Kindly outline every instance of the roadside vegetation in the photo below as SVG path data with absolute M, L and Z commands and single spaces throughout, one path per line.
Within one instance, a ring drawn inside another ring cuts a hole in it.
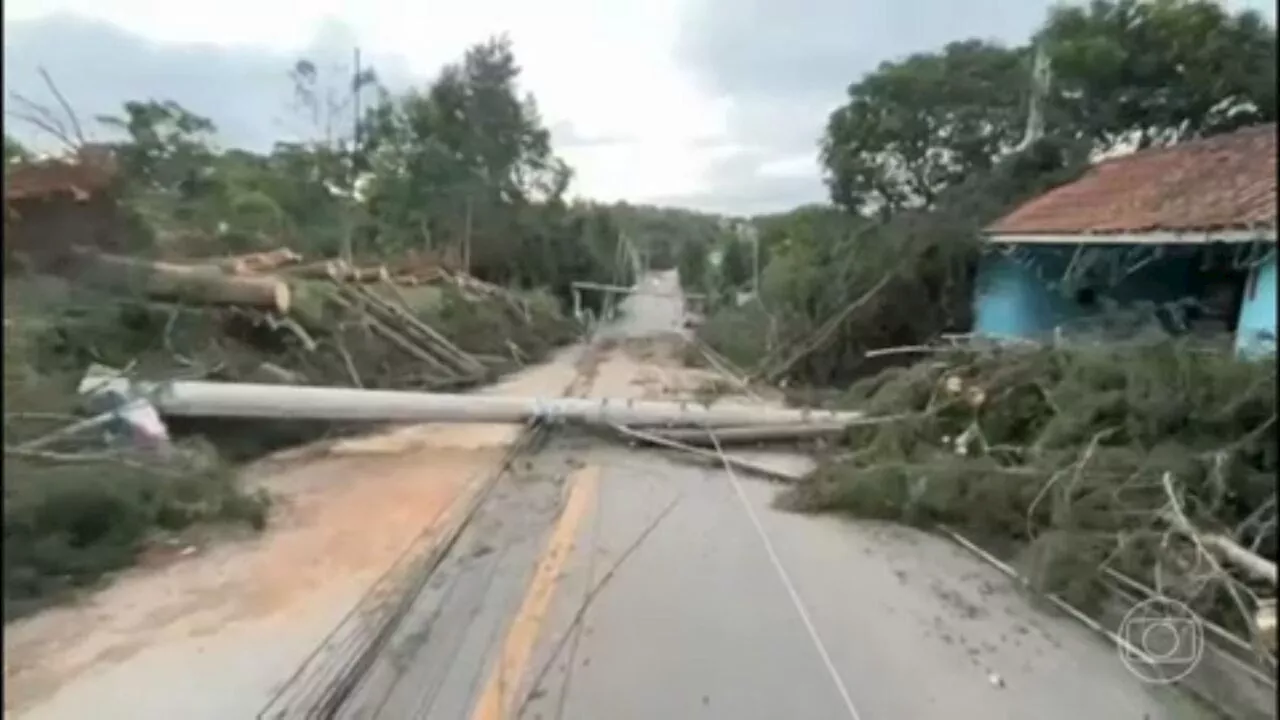
M 812 476 L 779 499 L 797 511 L 828 511 L 962 531 L 1020 567 L 1036 586 L 1092 608 L 1118 572 L 1182 599 L 1231 630 L 1248 637 L 1258 596 L 1273 595 L 1275 587 L 1237 569 L 1186 567 L 1204 553 L 1193 538 L 1225 537 L 1266 558 L 1276 550 L 1275 363 L 1238 360 L 1225 342 L 1177 339 L 1096 347 L 985 348 L 967 342 L 981 229 L 1021 203 L 1082 173 L 1092 160 L 1127 149 L 1160 147 L 1276 120 L 1277 31 L 1253 12 L 1232 12 L 1209 0 L 1101 0 L 1052 11 L 1029 45 L 1009 47 L 973 39 L 885 63 L 850 84 L 846 103 L 831 112 L 822 141 L 822 161 L 832 203 L 754 219 L 764 267 L 756 299 L 712 311 L 697 335 L 755 380 L 781 384 L 799 396 L 898 419 L 857 429 Z M 1052 72 L 1031 82 L 1038 49 Z M 1027 122 L 1033 97 L 1037 120 Z
M 11 121 L 36 127 L 65 144 L 67 153 L 50 161 L 5 134 L 6 183 L 24 168 L 49 165 L 60 183 L 37 198 L 6 195 L 4 615 L 9 619 L 71 594 L 131 565 L 146 549 L 215 520 L 261 529 L 270 521 L 270 498 L 240 490 L 235 466 L 269 451 L 352 429 L 327 423 L 168 420 L 175 447 L 160 453 L 131 439 L 121 421 L 86 425 L 77 386 L 93 363 L 149 380 L 179 378 L 386 388 L 461 389 L 540 359 L 577 335 L 570 283 L 577 279 L 630 286 L 642 245 L 627 234 L 706 242 L 716 223 L 694 213 L 569 201 L 572 169 L 556 154 L 533 97 L 521 92 L 518 65 L 509 41 L 497 38 L 476 45 L 422 86 L 397 95 L 380 86 L 376 71 L 332 72 L 303 59 L 291 69 L 296 110 L 314 128 L 310 137 L 283 140 L 266 152 L 218 146 L 218 128 L 198 111 L 163 99 L 130 101 L 111 117 L 77 118 L 47 77 L 48 99 L 15 98 Z M 155 280 L 171 274 L 163 262 L 230 277 L 263 258 L 280 260 L 251 278 L 286 285 L 292 299 L 290 311 L 154 297 Z M 125 283 L 100 283 L 81 267 L 78 248 L 126 259 L 145 271 Z M 658 266 L 674 264 L 673 248 L 655 240 L 647 253 Z M 600 312 L 601 294 L 582 296 L 585 310 Z

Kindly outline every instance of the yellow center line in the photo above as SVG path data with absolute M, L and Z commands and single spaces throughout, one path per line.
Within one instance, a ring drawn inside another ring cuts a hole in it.
M 503 720 L 506 712 L 515 706 L 515 695 L 519 690 L 564 566 L 570 556 L 578 528 L 587 515 L 596 494 L 600 471 L 595 465 L 579 469 L 569 476 L 570 490 L 565 506 L 548 540 L 520 607 L 508 629 L 498 658 L 471 714 L 471 720 Z

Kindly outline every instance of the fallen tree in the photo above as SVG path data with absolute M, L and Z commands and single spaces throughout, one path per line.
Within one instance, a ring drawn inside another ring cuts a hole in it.
M 1090 608 L 1108 594 L 1108 573 L 1118 573 L 1181 600 L 1231 630 L 1251 637 L 1258 597 L 1274 596 L 1276 536 L 1276 372 L 1273 364 L 1238 361 L 1228 353 L 1173 341 L 1147 346 L 1055 348 L 1038 347 L 970 349 L 942 348 L 912 366 L 888 370 L 853 386 L 838 404 L 875 414 L 908 413 L 900 422 L 850 427 L 847 438 L 852 451 L 829 461 L 780 499 L 783 506 L 805 511 L 836 511 L 927 526 L 947 525 L 992 546 L 1015 561 L 1040 591 L 1057 593 L 1079 607 Z

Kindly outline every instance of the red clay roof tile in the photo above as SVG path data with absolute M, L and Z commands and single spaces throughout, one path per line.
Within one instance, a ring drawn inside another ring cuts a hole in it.
M 986 229 L 992 235 L 1054 235 L 1186 232 L 1275 227 L 1277 215 L 1277 124 L 1271 123 L 1165 148 L 1142 151 L 1099 163 L 1077 181 L 1059 187 L 1028 202 Z

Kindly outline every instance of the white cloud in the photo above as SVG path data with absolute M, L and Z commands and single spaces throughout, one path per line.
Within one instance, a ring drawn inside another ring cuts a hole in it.
M 516 0 L 477 0 L 447 4 L 391 0 L 317 0 L 303 3 L 284 0 L 230 0 L 205 4 L 174 3 L 170 0 L 12 0 L 4 5 L 5 22 L 35 18 L 60 12 L 105 21 L 160 43 L 205 43 L 228 47 L 250 47 L 283 53 L 303 51 L 322 33 L 350 33 L 350 40 L 369 55 L 400 58 L 412 72 L 425 78 L 487 36 L 508 32 L 524 71 L 524 87 L 535 94 L 548 126 L 569 122 L 577 135 L 619 138 L 608 146 L 558 148 L 577 169 L 576 192 L 594 197 L 637 201 L 672 192 L 703 193 L 710 160 L 705 140 L 725 135 L 726 108 L 702 94 L 674 61 L 672 50 L 681 11 L 680 0 L 552 0 L 535 4 Z
M 757 175 L 761 177 L 786 179 L 811 177 L 818 173 L 818 159 L 815 153 L 778 158 L 764 162 L 757 168 Z

